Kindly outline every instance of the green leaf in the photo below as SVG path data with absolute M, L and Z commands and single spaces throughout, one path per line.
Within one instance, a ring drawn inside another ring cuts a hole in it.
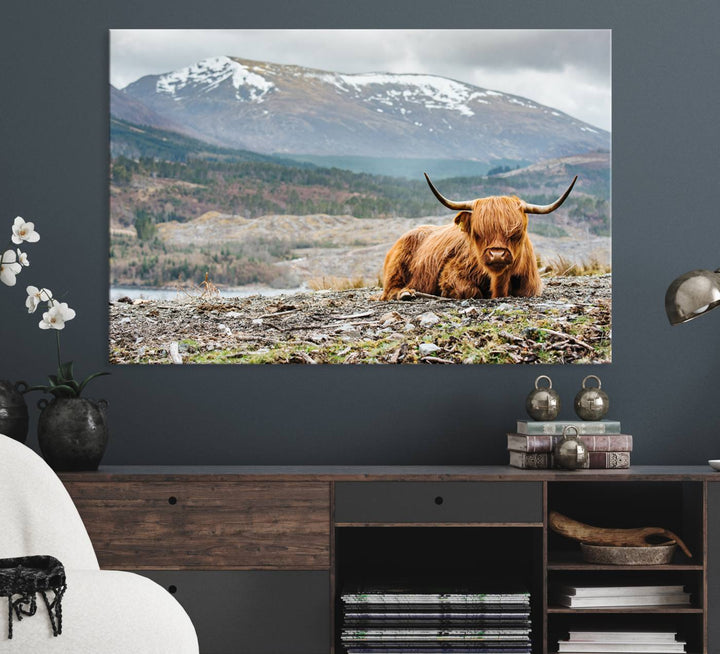
M 25 392 L 36 391 L 38 391 L 49 392 L 51 388 L 50 386 L 39 385 L 35 385 L 28 388 L 27 388 Z
M 56 397 L 77 397 L 78 393 L 70 386 L 60 384 L 55 386 L 48 391 Z
M 111 373 L 107 372 L 98 372 L 90 375 L 84 380 L 83 380 L 80 385 L 77 393 L 78 397 L 82 391 L 90 381 L 97 377 L 108 375 Z
M 66 386 L 70 387 L 75 395 L 78 395 L 80 390 L 79 385 L 74 379 L 60 379 L 55 375 L 48 375 L 49 384 L 48 389 L 50 390 L 58 386 Z
M 58 376 L 61 382 L 66 382 L 74 379 L 73 374 L 73 362 L 72 361 L 61 364 L 58 370 Z

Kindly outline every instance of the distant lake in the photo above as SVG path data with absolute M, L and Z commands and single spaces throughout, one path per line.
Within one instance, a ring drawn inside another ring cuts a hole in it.
M 122 297 L 133 299 L 170 300 L 185 296 L 185 291 L 170 288 L 117 287 L 111 287 L 109 299 L 115 301 Z M 225 298 L 246 297 L 259 294 L 270 297 L 282 295 L 294 294 L 307 291 L 307 287 L 300 287 L 285 289 L 280 289 L 259 285 L 249 285 L 236 288 L 226 289 L 219 289 L 220 295 Z M 200 296 L 200 290 L 190 291 L 191 295 Z

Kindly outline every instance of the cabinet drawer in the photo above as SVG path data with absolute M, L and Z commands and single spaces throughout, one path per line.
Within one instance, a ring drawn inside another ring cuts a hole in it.
M 102 567 L 125 569 L 190 569 L 194 568 L 231 569 L 328 569 L 329 562 L 330 491 L 327 483 L 255 482 L 164 482 L 142 480 L 122 482 L 70 482 L 66 485 L 83 519 Z
M 330 651 L 330 581 L 328 572 L 288 571 L 179 571 L 144 571 L 139 572 L 169 589 L 191 618 L 196 630 L 202 654 L 236 654 L 242 652 L 257 654 L 322 654 Z
M 335 484 L 335 523 L 469 523 L 542 524 L 542 484 L 538 482 L 344 482 Z

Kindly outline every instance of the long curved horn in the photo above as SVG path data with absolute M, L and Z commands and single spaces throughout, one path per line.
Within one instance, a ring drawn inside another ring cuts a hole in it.
M 561 197 L 551 204 L 547 205 L 534 205 L 521 201 L 522 208 L 525 213 L 542 214 L 551 213 L 560 207 L 565 201 L 572 190 L 578 178 L 577 174 L 568 188 Z
M 459 211 L 468 210 L 472 210 L 473 206 L 473 202 L 465 201 L 467 202 L 453 202 L 444 197 L 435 187 L 426 173 L 423 173 L 431 190 L 437 199 L 445 206 L 450 209 Z

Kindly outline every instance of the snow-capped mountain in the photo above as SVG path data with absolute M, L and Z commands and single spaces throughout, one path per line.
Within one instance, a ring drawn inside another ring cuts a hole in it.
M 503 159 L 532 161 L 609 148 L 609 133 L 528 99 L 477 87 L 447 78 L 428 75 L 376 73 L 348 74 L 222 56 L 204 60 L 174 72 L 144 77 L 126 87 L 121 93 L 150 109 L 149 113 L 215 143 L 265 153 L 387 157 L 423 157 L 495 161 Z M 112 111 L 117 117 L 133 121 L 122 114 L 123 103 L 115 102 Z
M 248 67 L 227 57 L 217 57 L 204 60 L 186 68 L 160 76 L 155 85 L 157 93 L 172 97 L 176 101 L 182 101 L 185 97 L 190 99 L 197 93 L 208 93 L 217 90 L 219 96 L 228 90 L 231 98 L 242 101 L 260 102 L 265 94 L 274 88 L 274 84 L 261 75 L 251 71 Z

